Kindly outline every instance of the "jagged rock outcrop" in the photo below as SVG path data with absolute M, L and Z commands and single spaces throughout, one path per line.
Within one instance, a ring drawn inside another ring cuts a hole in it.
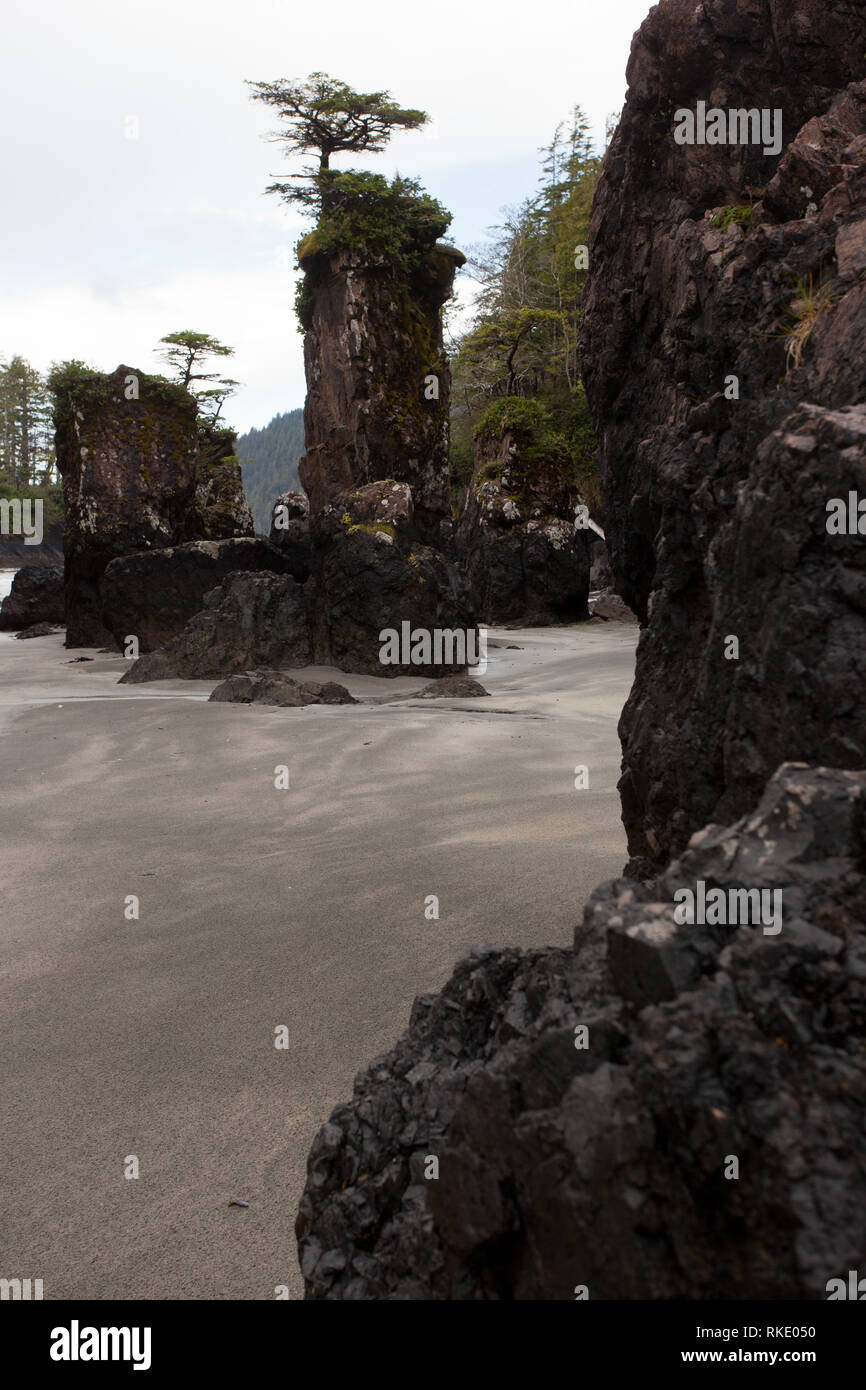
M 255 533 L 253 517 L 245 496 L 240 463 L 235 453 L 237 434 L 230 428 L 198 418 L 198 454 L 194 512 L 190 520 L 191 538 L 216 541 L 232 537 L 253 537 Z
M 470 644 L 476 641 L 475 621 L 464 582 L 458 571 L 439 550 L 412 539 L 411 526 L 397 513 L 406 496 L 391 492 L 392 483 L 377 484 L 373 492 L 385 491 L 388 520 L 376 515 L 379 509 L 368 488 L 361 490 L 359 502 L 350 494 L 345 500 L 343 517 L 326 516 L 314 535 L 314 586 L 311 602 L 311 622 L 316 663 L 379 676 L 456 674 L 465 670 L 465 659 L 448 660 L 446 651 L 431 664 L 421 661 L 382 661 L 384 631 L 401 632 L 405 623 L 411 631 L 468 633 Z M 374 520 L 356 520 L 373 514 Z
M 0 631 L 18 631 L 37 624 L 62 624 L 64 620 L 64 594 L 63 571 L 61 567 L 41 564 L 26 565 L 17 571 L 13 579 L 10 591 L 0 607 Z
M 408 623 L 424 630 L 473 630 L 476 624 L 465 582 L 440 547 L 450 513 L 448 456 L 450 376 L 442 342 L 441 307 L 450 294 L 455 271 L 465 258 L 453 248 L 437 245 L 418 250 L 413 272 L 361 247 L 322 253 L 315 233 L 299 248 L 307 301 L 305 360 L 308 392 L 305 407 L 306 453 L 298 468 L 309 499 L 313 576 L 311 622 L 316 660 L 348 670 L 380 675 L 457 673 L 462 665 L 382 665 L 380 632 Z
M 864 497 L 866 135 L 860 79 L 866 47 L 866 10 L 848 3 L 661 0 L 634 39 L 629 97 L 595 197 L 582 369 L 601 441 L 606 530 L 618 589 L 644 622 L 634 689 L 622 721 L 625 769 L 621 788 L 635 876 L 600 886 L 589 901 L 572 950 L 478 950 L 461 962 L 442 994 L 417 999 L 406 1037 L 357 1076 L 353 1102 L 337 1108 L 314 1142 L 296 1228 L 308 1299 L 826 1299 L 828 1282 L 866 1264 L 866 1168 L 861 1137 L 866 1085 L 866 793 L 863 689 L 866 607 L 862 537 L 827 532 L 828 501 Z M 702 100 L 723 108 L 784 108 L 786 150 L 771 160 L 753 147 L 677 145 L 673 114 Z M 683 913 L 688 894 L 712 909 L 694 926 Z M 744 922 L 720 916 L 720 904 L 762 911 Z M 739 638 L 739 660 L 724 660 L 729 637 Z
M 192 617 L 180 634 L 156 650 L 133 661 L 119 683 L 137 683 L 168 678 L 203 679 L 263 668 L 300 667 L 313 662 L 308 621 L 308 599 L 304 589 L 288 574 L 234 572 L 205 596 L 201 610 Z
M 205 626 L 196 620 L 165 649 L 165 659 L 145 661 L 128 679 L 156 679 L 170 671 L 203 673 L 201 650 L 203 628 L 208 632 L 207 674 L 228 674 L 255 665 L 297 664 L 297 650 L 306 649 L 311 660 L 348 671 L 389 676 L 458 674 L 466 668 L 465 658 L 383 662 L 383 631 L 460 632 L 471 646 L 476 644 L 475 620 L 465 580 L 439 546 L 449 513 L 448 422 L 450 380 L 442 343 L 441 307 L 450 292 L 455 269 L 465 258 L 451 247 L 433 246 L 418 252 L 412 272 L 366 250 L 319 252 L 315 233 L 301 247 L 304 288 L 305 360 L 308 390 L 305 412 L 307 452 L 299 467 L 306 493 L 286 492 L 274 503 L 270 540 L 282 566 L 303 586 L 280 611 L 280 620 L 292 618 L 296 631 L 282 633 L 284 656 L 266 660 L 261 643 L 271 643 L 274 613 L 252 614 L 247 605 L 258 598 L 271 605 L 270 588 L 245 589 L 243 606 L 224 595 L 208 604 Z M 210 670 L 218 655 L 232 663 L 221 670 Z
M 316 232 L 302 242 L 300 260 L 305 276 L 301 306 L 308 391 L 305 409 L 306 454 L 299 467 L 306 493 L 286 492 L 274 503 L 270 540 L 281 565 L 301 585 L 278 615 L 296 627 L 282 633 L 282 657 L 266 658 L 263 649 L 278 650 L 270 587 L 243 588 L 243 603 L 236 603 L 229 588 L 208 604 L 206 620 L 192 624 L 126 678 L 155 679 L 168 673 L 230 674 L 253 665 L 298 664 L 297 651 L 306 650 L 312 660 L 348 671 L 390 676 L 459 674 L 466 660 L 435 660 L 433 664 L 382 660 L 384 631 L 460 632 L 475 642 L 475 621 L 465 581 L 439 545 L 449 526 L 448 420 L 450 380 L 442 343 L 441 307 L 450 294 L 455 270 L 465 259 L 453 248 L 426 243 L 409 218 L 404 234 L 413 251 L 407 258 L 382 256 L 363 247 L 323 252 Z M 248 605 L 261 599 L 267 610 L 255 615 Z M 231 663 L 220 670 L 211 668 L 218 657 Z M 206 629 L 208 654 L 200 650 Z
M 495 624 L 543 625 L 587 619 L 592 532 L 575 528 L 575 509 L 580 494 L 569 453 L 549 428 L 545 429 L 542 409 L 536 402 L 510 399 L 497 402 L 479 426 L 474 443 L 474 466 L 457 532 L 456 543 L 461 563 L 482 620 Z
M 108 564 L 100 583 L 103 623 L 121 648 L 127 636 L 136 635 L 141 652 L 150 652 L 179 635 L 193 616 L 201 610 L 206 594 L 233 572 L 267 571 L 277 574 L 291 574 L 302 583 L 306 575 L 298 573 L 289 555 L 259 537 L 243 537 L 220 541 L 199 541 L 119 557 Z
M 101 645 L 112 639 L 102 622 L 101 579 L 113 558 L 199 539 L 217 539 L 254 533 L 240 484 L 239 466 L 230 453 L 232 433 L 198 426 L 196 402 L 183 388 L 122 365 L 111 375 L 71 370 L 58 382 L 55 404 L 56 451 L 64 488 L 67 645 Z
M 730 827 L 708 827 L 659 880 L 643 885 L 624 879 L 600 886 L 588 903 L 572 951 L 480 948 L 461 961 L 442 995 L 416 999 L 407 1036 L 358 1074 L 353 1103 L 337 1107 L 313 1144 L 297 1225 L 308 1299 L 573 1299 L 578 1285 L 593 1299 L 821 1299 L 828 1282 L 866 1259 L 866 1164 L 861 1141 L 866 1082 L 866 775 L 788 765 L 772 780 L 757 812 Z M 675 922 L 675 892 L 756 888 L 781 893 L 782 929 L 774 936 L 772 910 L 748 926 L 691 926 Z
M 600 440 L 607 530 L 619 592 L 647 624 L 639 647 L 635 684 L 622 718 L 624 815 L 635 872 L 648 872 L 682 849 L 692 832 L 707 821 L 729 819 L 754 806 L 769 775 L 786 757 L 859 768 L 866 754 L 866 704 L 853 696 L 866 679 L 866 553 L 862 536 L 827 534 L 827 502 L 866 492 L 866 357 L 861 349 L 866 327 L 866 84 L 845 86 L 863 75 L 866 12 L 845 3 L 753 6 L 664 0 L 645 21 L 631 53 L 628 100 L 596 196 L 590 235 L 590 281 L 582 332 L 582 372 Z M 694 109 L 700 99 L 720 108 L 781 108 L 786 149 L 778 159 L 751 145 L 679 145 L 672 136 L 676 109 Z
M 428 249 L 416 274 L 406 275 L 387 258 L 359 248 L 321 252 L 315 232 L 299 247 L 299 259 L 306 278 L 308 309 L 304 350 L 307 391 L 304 416 L 306 452 L 298 468 L 315 519 L 329 507 L 341 510 L 344 494 L 387 478 L 408 485 L 411 490 L 418 537 L 435 545 L 441 524 L 450 514 L 448 463 L 450 375 L 442 337 L 441 308 L 451 293 L 454 273 L 466 258 L 454 248 L 439 244 Z

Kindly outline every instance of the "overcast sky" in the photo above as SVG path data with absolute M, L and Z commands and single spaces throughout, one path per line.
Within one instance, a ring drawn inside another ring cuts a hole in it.
M 0 358 L 19 353 L 44 371 L 53 359 L 79 358 L 104 371 L 123 363 L 160 371 L 152 349 L 163 334 L 186 327 L 210 333 L 237 349 L 225 370 L 245 383 L 227 413 L 238 430 L 264 425 L 275 413 L 304 404 L 302 350 L 293 310 L 294 244 L 305 224 L 263 188 L 295 166 L 263 138 L 275 123 L 270 110 L 250 100 L 244 81 L 302 77 L 321 70 L 362 90 L 387 89 L 399 103 L 427 110 L 434 119 L 432 131 L 396 136 L 384 154 L 370 158 L 339 156 L 334 167 L 368 167 L 415 176 L 455 214 L 449 236 L 458 246 L 480 241 L 505 205 L 515 205 L 535 189 L 539 149 L 576 102 L 586 110 L 601 146 L 606 114 L 621 109 L 631 36 L 651 8 L 650 0 L 561 0 L 507 1 L 329 0 L 144 0 L 141 6 L 110 0 L 3 0 L 0 243 Z

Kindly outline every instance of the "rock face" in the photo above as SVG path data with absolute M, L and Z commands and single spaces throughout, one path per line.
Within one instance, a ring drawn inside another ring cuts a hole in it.
M 384 631 L 461 632 L 469 645 L 476 642 L 475 619 L 465 581 L 439 547 L 449 525 L 448 421 L 450 380 L 442 343 L 441 306 L 450 294 L 455 270 L 464 258 L 452 248 L 432 245 L 409 271 L 362 250 L 321 253 L 315 233 L 301 245 L 301 264 L 305 274 L 306 454 L 299 467 L 306 493 L 284 493 L 274 504 L 269 542 L 280 563 L 269 567 L 292 575 L 298 587 L 285 590 L 277 611 L 271 587 L 223 588 L 218 598 L 208 600 L 207 614 L 170 642 L 160 660 L 146 660 L 127 680 L 157 679 L 171 673 L 230 674 L 255 665 L 301 665 L 300 652 L 316 663 L 379 676 L 458 674 L 466 660 L 382 661 Z M 124 579 L 124 625 L 130 632 L 127 617 L 134 574 Z M 163 624 L 167 605 L 161 602 L 157 621 Z M 295 627 L 278 631 L 278 624 L 290 620 Z M 258 614 L 250 606 L 258 601 L 266 607 Z
M 625 112 L 605 164 L 593 215 L 583 372 L 602 445 L 607 533 L 617 588 L 644 622 L 634 689 L 622 721 L 624 811 L 636 873 L 595 891 L 569 951 L 478 950 L 461 962 L 442 994 L 417 999 L 406 1037 L 357 1076 L 353 1101 L 337 1108 L 314 1142 L 296 1228 L 308 1299 L 628 1299 L 826 1299 L 828 1282 L 866 1264 L 866 1180 L 861 1119 L 866 1093 L 866 790 L 863 689 L 866 610 L 863 537 L 827 531 L 828 503 L 864 496 L 866 147 L 860 74 L 866 45 L 866 11 L 848 3 L 661 0 L 634 39 Z M 784 108 L 785 151 L 769 160 L 754 146 L 680 146 L 673 140 L 674 113 L 703 101 L 722 108 Z M 690 926 L 689 901 L 709 906 Z
M 113 558 L 202 538 L 215 539 L 253 533 L 252 521 L 240 487 L 239 466 L 231 462 L 230 431 L 199 430 L 194 399 L 182 388 L 122 365 L 110 376 L 82 372 L 68 376 L 55 401 L 56 450 L 64 488 L 67 645 L 100 645 L 111 638 L 102 621 L 101 578 Z
M 627 104 L 597 192 L 590 235 L 590 284 L 583 327 L 582 372 L 601 444 L 607 531 L 619 592 L 646 623 L 639 649 L 635 684 L 622 718 L 624 815 L 635 872 L 649 872 L 683 849 L 691 833 L 707 821 L 731 819 L 755 805 L 768 776 L 786 757 L 859 768 L 866 752 L 866 703 L 851 696 L 866 679 L 866 550 L 862 536 L 827 534 L 827 502 L 866 492 L 866 288 L 866 83 L 846 87 L 863 72 L 866 17 L 859 6 L 771 1 L 762 6 L 666 0 L 651 12 L 632 48 Z M 675 109 L 694 109 L 701 99 L 719 108 L 782 108 L 786 149 L 777 159 L 750 145 L 678 145 L 672 137 Z
M 307 391 L 304 416 L 306 451 L 298 469 L 315 518 L 330 506 L 340 510 L 345 494 L 386 478 L 409 485 L 419 537 L 433 544 L 438 538 L 440 523 L 449 516 L 448 461 L 450 376 L 442 338 L 441 307 L 451 294 L 454 273 L 466 259 L 454 248 L 437 245 L 430 250 L 418 275 L 406 277 L 385 259 L 359 250 L 319 252 L 315 233 L 302 244 L 299 254 L 310 307 L 304 348 Z
M 190 520 L 190 528 L 195 534 L 189 538 L 217 541 L 230 537 L 253 537 L 255 532 L 253 517 L 244 493 L 241 466 L 235 454 L 236 432 L 226 427 L 215 426 L 200 418 L 198 422 L 198 455 L 194 513 Z
M 298 682 L 279 671 L 265 671 L 248 671 L 240 675 L 233 675 L 216 687 L 208 699 L 216 702 L 253 703 L 287 707 L 300 707 L 312 704 L 342 705 L 358 703 L 343 686 L 335 682 Z
M 202 607 L 206 593 L 215 588 L 232 572 L 267 571 L 280 574 L 293 572 L 291 562 L 284 553 L 259 537 L 243 537 L 238 539 L 218 541 L 198 541 L 117 558 L 108 564 L 100 584 L 103 623 L 120 647 L 131 633 L 138 637 L 140 651 L 149 652 L 180 634 L 188 622 Z
M 182 633 L 157 650 L 134 661 L 119 683 L 136 683 L 169 678 L 203 679 L 256 669 L 307 665 L 312 663 L 306 592 L 289 574 L 241 573 L 230 573 L 221 584 L 206 594 L 201 610 L 188 622 Z
M 11 631 L 21 630 L 37 624 L 62 624 L 64 620 L 64 597 L 63 570 L 58 566 L 34 564 L 24 566 L 15 573 L 10 591 L 0 607 L 0 630 Z
M 279 495 L 273 505 L 269 539 L 272 545 L 277 547 L 289 566 L 289 570 L 299 582 L 304 582 L 309 576 L 312 565 L 312 543 L 310 537 L 310 515 L 309 500 L 303 492 L 288 491 Z
M 477 950 L 462 960 L 442 994 L 417 999 L 406 1038 L 357 1077 L 353 1103 L 337 1107 L 313 1145 L 297 1225 L 308 1299 L 573 1299 L 579 1284 L 595 1299 L 820 1299 L 828 1280 L 860 1265 L 866 1253 L 866 1173 L 861 1140 L 866 1081 L 862 1058 L 866 1028 L 866 775 L 788 765 L 770 784 L 758 811 L 729 828 L 711 827 L 656 881 L 640 886 L 626 879 L 604 885 L 590 899 L 572 951 Z M 702 881 L 719 889 L 770 888 L 782 893 L 782 931 L 764 934 L 773 912 L 746 926 L 687 926 L 674 921 L 674 892 Z M 739 1159 L 739 1180 L 725 1179 L 731 1155 Z
M 575 529 L 576 480 L 570 480 L 570 461 L 565 453 L 538 444 L 530 417 L 536 403 L 500 401 L 488 428 L 480 427 L 474 443 L 474 467 L 457 533 L 457 549 L 481 619 L 494 624 L 547 625 L 561 622 L 586 620 L 592 533 Z M 516 413 L 510 420 L 509 407 Z
M 411 531 L 402 532 L 400 522 L 356 522 L 354 501 L 350 495 L 341 522 L 333 518 L 316 533 L 312 606 L 315 661 L 347 670 L 381 676 L 455 674 L 465 669 L 465 660 L 447 660 L 447 652 L 435 663 L 402 661 L 382 662 L 383 631 L 400 632 L 407 622 L 411 631 L 469 633 L 475 643 L 475 623 L 466 588 L 456 568 L 437 550 L 411 538 Z
M 450 377 L 442 342 L 441 307 L 451 292 L 454 273 L 465 257 L 452 248 L 436 245 L 425 253 L 418 269 L 410 275 L 365 250 L 319 252 L 315 234 L 300 247 L 309 308 L 305 346 L 307 389 L 305 412 L 306 455 L 299 463 L 300 476 L 309 497 L 312 556 L 311 626 L 316 660 L 348 670 L 380 675 L 455 673 L 463 668 L 453 663 L 436 667 L 381 663 L 381 632 L 409 622 L 413 628 L 474 631 L 475 620 L 464 581 L 439 548 L 450 515 L 448 454 Z

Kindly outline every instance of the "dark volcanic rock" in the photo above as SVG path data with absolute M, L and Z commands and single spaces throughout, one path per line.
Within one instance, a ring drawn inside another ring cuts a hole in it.
M 788 765 L 774 778 L 755 814 L 730 827 L 708 827 L 654 883 L 618 880 L 599 887 L 588 904 L 572 950 L 477 950 L 460 962 L 442 994 L 416 999 L 408 1033 L 392 1052 L 373 1061 L 356 1079 L 354 1101 L 335 1110 L 313 1145 L 297 1226 L 308 1299 L 573 1299 L 576 1285 L 587 1285 L 591 1299 L 820 1299 L 829 1280 L 866 1261 L 866 1160 L 861 1139 L 866 1095 L 866 775 Z M 765 935 L 764 925 L 678 926 L 673 893 L 699 883 L 722 889 L 768 889 L 782 892 L 782 930 Z M 430 1158 L 438 1158 L 438 1178 L 425 1178 Z M 737 1157 L 739 1179 L 724 1177 Z
M 63 522 L 57 522 L 45 527 L 42 541 L 37 545 L 28 544 L 25 538 L 20 535 L 6 534 L 0 535 L 0 567 L 7 569 L 38 565 L 63 568 Z
M 128 635 L 138 636 L 140 652 L 152 651 L 182 632 L 190 618 L 202 608 L 205 595 L 233 572 L 266 571 L 289 574 L 294 567 L 284 553 L 260 537 L 243 537 L 219 541 L 198 541 L 117 558 L 108 565 L 101 582 L 104 625 L 121 647 Z
M 448 426 L 450 380 L 442 342 L 441 310 L 463 255 L 445 246 L 416 247 L 412 270 L 402 270 L 364 249 L 323 254 L 313 233 L 299 250 L 306 281 L 303 316 L 307 393 L 304 421 L 307 450 L 299 470 L 307 493 L 287 492 L 275 501 L 270 538 L 279 566 L 304 587 L 293 592 L 281 649 L 270 588 L 244 589 L 243 603 L 211 602 L 206 620 L 194 621 L 165 651 L 178 674 L 230 674 L 256 664 L 287 666 L 315 662 L 380 676 L 457 673 L 465 663 L 401 664 L 382 663 L 382 633 L 389 630 L 460 631 L 474 638 L 474 618 L 463 579 L 437 546 L 449 513 Z M 128 680 L 145 680 L 149 667 L 145 663 Z M 202 663 L 202 639 L 207 642 L 206 667 Z
M 52 635 L 61 630 L 59 626 L 46 622 L 39 622 L 21 631 L 16 632 L 15 636 L 17 640 L 21 640 L 45 636 Z
M 343 686 L 335 682 L 298 682 L 279 671 L 251 671 L 230 677 L 215 688 L 210 697 L 210 701 L 250 703 L 294 707 L 316 704 L 342 705 L 358 703 Z
M 315 519 L 330 506 L 340 509 L 345 493 L 387 478 L 410 486 L 420 538 L 434 544 L 449 512 L 448 463 L 450 376 L 442 338 L 441 307 L 450 296 L 455 270 L 466 261 L 460 252 L 447 246 L 429 246 L 415 275 L 403 275 L 388 260 L 361 249 L 326 254 L 318 250 L 315 232 L 298 248 L 310 305 L 304 349 L 307 392 L 304 415 L 306 450 L 298 469 Z
M 472 633 L 468 641 L 475 642 L 475 621 L 461 576 L 439 551 L 419 543 L 401 545 L 390 532 L 390 524 L 374 525 L 353 523 L 340 527 L 342 534 L 320 532 L 316 544 L 313 638 L 316 663 L 379 676 L 456 674 L 465 669 L 465 663 L 444 661 L 439 665 L 383 664 L 380 658 L 383 642 L 380 633 L 390 630 L 400 632 L 405 622 L 414 630 Z
M 35 624 L 62 625 L 64 621 L 64 598 L 63 569 L 57 566 L 34 564 L 19 569 L 13 579 L 10 591 L 0 607 L 0 630 L 11 631 L 24 628 Z
M 303 666 L 312 663 L 305 591 L 290 576 L 264 573 L 233 573 L 206 595 L 202 610 L 191 619 L 182 633 L 159 650 L 138 658 L 122 678 L 120 683 L 134 683 L 176 676 L 187 679 L 215 677 L 262 667 Z
M 590 591 L 606 591 L 614 589 L 615 579 L 606 542 L 598 535 L 593 533 L 590 538 L 592 547 L 589 585 Z
M 314 1142 L 296 1228 L 308 1299 L 572 1299 L 579 1287 L 595 1299 L 825 1299 L 828 1282 L 866 1265 L 866 1161 L 861 1134 L 866 1084 L 866 780 L 865 764 L 866 578 L 862 536 L 827 532 L 827 503 L 866 494 L 866 283 L 866 87 L 844 88 L 863 74 L 866 8 L 841 1 L 660 0 L 636 37 L 629 68 L 630 94 L 595 197 L 582 368 L 601 441 L 607 534 L 618 591 L 644 622 L 634 689 L 623 718 L 623 804 L 635 869 L 658 869 L 648 883 L 627 877 L 596 889 L 570 951 L 478 950 L 460 963 L 442 994 L 417 999 L 406 1037 L 357 1076 L 353 1102 L 337 1108 Z M 724 108 L 783 108 L 786 150 L 776 159 L 749 145 L 680 146 L 673 140 L 674 112 L 703 100 Z M 683 896 L 769 909 L 741 924 L 687 925 Z
M 841 2 L 771 0 L 760 6 L 666 0 L 652 11 L 632 46 L 627 104 L 597 191 L 590 234 L 590 280 L 582 331 L 582 372 L 601 443 L 607 533 L 618 590 L 646 624 L 639 647 L 635 685 L 621 720 L 623 813 L 636 873 L 653 871 L 684 847 L 691 833 L 709 820 L 729 820 L 754 806 L 769 775 L 786 758 L 857 768 L 866 760 L 866 702 L 853 696 L 866 682 L 866 551 L 862 536 L 827 534 L 827 503 L 866 492 L 866 285 L 866 84 L 845 87 L 864 72 L 866 9 Z M 767 158 L 756 145 L 676 145 L 673 113 L 700 100 L 727 108 L 783 109 L 785 148 L 780 158 Z
M 634 613 L 616 593 L 608 590 L 599 594 L 590 600 L 590 616 L 599 620 L 624 622 L 634 625 L 638 621 Z
M 288 571 L 302 584 L 310 574 L 312 563 L 312 545 L 310 537 L 309 502 L 305 494 L 298 491 L 288 491 L 279 495 L 274 504 L 269 539 L 272 545 L 277 547 L 286 561 Z
M 576 486 L 568 485 L 568 460 L 554 453 L 539 460 L 531 457 L 531 439 L 516 427 L 480 433 L 475 441 L 474 469 L 455 542 L 481 620 L 496 624 L 542 625 L 586 619 L 592 533 L 575 529 Z
M 469 697 L 488 696 L 489 692 L 477 681 L 467 677 L 453 676 L 438 679 L 429 683 L 418 694 L 418 698 L 440 698 L 455 697 L 464 698 Z
M 214 426 L 200 417 L 197 424 L 198 440 L 194 510 L 189 523 L 189 539 L 220 541 L 227 537 L 254 537 L 254 521 L 244 493 L 241 465 L 234 451 L 237 439 L 236 433 L 228 427 Z
M 201 539 L 217 539 L 253 533 L 252 521 L 241 489 L 239 465 L 231 452 L 233 433 L 198 428 L 196 400 L 180 387 L 121 365 L 110 377 L 94 372 L 72 376 L 55 401 L 56 449 L 64 490 L 67 645 L 104 645 L 109 635 L 103 624 L 100 585 L 105 568 L 116 557 Z

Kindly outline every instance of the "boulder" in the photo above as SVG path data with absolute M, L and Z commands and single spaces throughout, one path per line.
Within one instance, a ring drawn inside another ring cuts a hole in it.
M 119 683 L 135 683 L 168 678 L 203 679 L 261 668 L 301 667 L 312 663 L 306 593 L 291 576 L 267 573 L 230 573 L 222 583 L 205 595 L 203 607 L 188 623 L 182 632 L 159 649 L 134 661 Z
M 643 885 L 626 878 L 603 885 L 592 894 L 571 950 L 476 949 L 460 962 L 442 993 L 417 998 L 406 1036 L 357 1075 L 353 1100 L 336 1108 L 314 1142 L 296 1226 L 307 1299 L 574 1300 L 577 1285 L 593 1300 L 824 1299 L 828 1280 L 864 1264 L 866 1180 L 861 1139 L 866 1080 L 861 1054 L 866 1038 L 866 775 L 789 764 L 771 781 L 757 811 L 729 827 L 708 827 L 659 879 Z M 751 888 L 782 893 L 782 926 L 777 936 L 764 933 L 772 914 L 735 926 L 678 925 L 675 892 L 695 892 L 699 881 L 728 893 Z
M 469 698 L 489 695 L 488 691 L 477 681 L 467 677 L 452 676 L 438 679 L 427 684 L 418 694 L 417 698 Z
M 217 686 L 210 696 L 209 701 L 251 703 L 279 706 L 296 707 L 312 704 L 353 704 L 358 703 L 343 686 L 335 682 L 298 682 L 279 671 L 259 670 L 231 676 Z
M 355 523 L 347 512 L 338 530 L 319 534 L 316 542 L 315 587 L 313 594 L 313 642 L 316 662 L 345 670 L 381 676 L 457 674 L 465 669 L 465 661 L 443 659 L 439 664 L 382 663 L 384 631 L 401 632 L 404 623 L 427 632 L 463 632 L 468 645 L 476 640 L 477 629 L 463 581 L 453 565 L 437 550 L 418 542 L 401 544 L 392 523 Z
M 21 640 L 45 636 L 52 635 L 61 630 L 58 626 L 45 622 L 40 622 L 15 633 L 16 640 Z
M 9 631 L 26 628 L 36 624 L 58 625 L 64 622 L 64 596 L 63 571 L 61 567 L 38 564 L 28 564 L 18 570 L 13 579 L 10 591 L 0 607 L 0 630 Z
M 242 537 L 219 541 L 197 541 L 116 558 L 106 568 L 100 584 L 103 623 L 121 648 L 129 635 L 137 635 L 140 652 L 150 652 L 181 633 L 191 617 L 201 610 L 206 593 L 215 588 L 231 573 L 266 571 L 279 574 L 292 573 L 292 564 L 283 552 L 260 537 Z

